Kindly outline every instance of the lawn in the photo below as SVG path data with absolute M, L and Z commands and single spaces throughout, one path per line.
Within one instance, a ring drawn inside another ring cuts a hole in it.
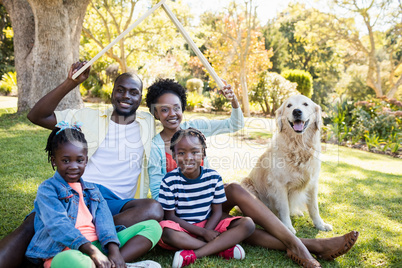
M 320 176 L 319 203 L 322 218 L 335 227 L 332 232 L 322 232 L 314 229 L 309 217 L 292 218 L 299 237 L 314 238 L 332 237 L 353 230 L 360 230 L 360 237 L 354 248 L 347 254 L 331 262 L 320 261 L 323 267 L 401 267 L 402 259 L 402 195 L 401 190 L 402 160 L 390 157 L 323 143 L 322 168 Z M 0 179 L 0 214 L 0 238 L 14 230 L 33 207 L 33 202 L 38 185 L 54 173 L 47 160 L 44 148 L 49 131 L 33 125 L 26 118 L 26 114 L 16 115 L 13 107 L 5 106 L 1 109 L 2 98 L 0 98 Z M 221 173 L 225 181 L 238 181 L 250 171 L 253 161 L 263 152 L 265 145 L 258 141 L 271 136 L 265 125 L 271 121 L 248 118 L 245 130 L 236 135 L 222 135 L 209 141 L 207 153 L 213 167 Z M 298 267 L 282 252 L 244 245 L 247 258 L 243 261 L 227 261 L 214 257 L 208 257 L 197 261 L 196 267 Z M 152 259 L 161 263 L 163 267 L 170 267 L 173 254 L 157 248 L 147 254 L 143 259 Z M 196 116 L 205 116 L 198 114 L 191 114 L 186 118 Z M 208 113 L 209 118 L 218 117 Z M 225 118 L 220 114 L 219 118 Z

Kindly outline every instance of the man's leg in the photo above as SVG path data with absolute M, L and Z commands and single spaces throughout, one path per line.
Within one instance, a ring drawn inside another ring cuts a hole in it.
M 11 233 L 4 237 L 0 242 L 0 268 L 10 268 L 19 267 L 23 262 L 26 250 L 34 234 L 34 223 L 35 213 L 31 213 L 19 227 Z
M 127 202 L 122 208 L 119 214 L 114 215 L 114 221 L 115 225 L 124 225 L 126 228 L 140 222 L 147 220 L 155 220 L 159 222 L 163 219 L 163 210 L 159 202 L 155 200 L 151 199 L 138 199 L 132 200 Z

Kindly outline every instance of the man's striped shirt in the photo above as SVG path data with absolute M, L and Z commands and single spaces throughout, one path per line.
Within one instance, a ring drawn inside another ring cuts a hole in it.
M 195 179 L 187 179 L 181 172 L 179 167 L 166 174 L 161 183 L 158 202 L 160 202 L 164 210 L 175 210 L 176 216 L 190 223 L 200 222 L 209 218 L 211 214 L 211 208 L 212 204 L 220 204 L 225 202 L 226 200 L 222 179 L 220 175 L 214 170 L 201 167 L 201 173 L 199 177 Z

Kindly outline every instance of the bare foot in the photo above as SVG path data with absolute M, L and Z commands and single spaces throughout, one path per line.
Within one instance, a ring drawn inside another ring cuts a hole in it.
M 301 258 L 300 257 L 296 255 L 288 249 L 287 250 L 287 256 L 293 260 L 295 262 L 301 266 L 307 268 L 320 268 L 321 266 L 321 265 L 316 259 L 312 258 L 307 259 Z
M 342 236 L 330 238 L 318 239 L 318 245 L 321 248 L 315 251 L 311 250 L 311 253 L 316 254 L 318 258 L 330 261 L 340 256 L 345 254 L 353 247 L 357 240 L 360 232 L 354 231 L 351 232 Z
M 294 245 L 295 246 L 290 246 L 287 250 L 287 254 L 292 260 L 296 262 L 300 265 L 304 267 L 321 267 L 319 263 L 313 257 L 308 250 L 299 239 L 300 242 Z

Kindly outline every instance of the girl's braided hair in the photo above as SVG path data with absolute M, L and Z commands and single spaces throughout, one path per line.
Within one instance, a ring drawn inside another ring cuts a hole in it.
M 56 151 L 60 145 L 67 143 L 77 144 L 77 146 L 83 146 L 87 149 L 88 148 L 87 143 L 87 142 L 84 135 L 81 131 L 80 129 L 76 129 L 70 128 L 62 129 L 57 127 L 53 129 L 48 138 L 45 150 L 47 152 L 48 156 L 48 160 L 49 164 L 51 161 L 51 157 L 54 156 Z M 55 168 L 52 165 L 53 169 Z M 79 145 L 76 143 L 80 143 Z
M 195 136 L 193 137 L 198 137 L 202 146 L 203 154 L 204 158 L 206 155 L 206 150 L 207 146 L 206 143 L 206 139 L 203 133 L 197 129 L 191 127 L 187 129 L 181 129 L 179 130 L 172 136 L 171 141 L 170 148 L 173 153 L 174 151 L 175 145 L 184 137 Z

